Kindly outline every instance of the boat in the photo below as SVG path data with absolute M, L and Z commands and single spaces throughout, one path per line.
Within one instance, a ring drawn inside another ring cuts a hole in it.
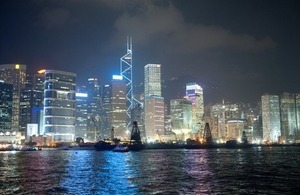
M 129 152 L 129 147 L 126 145 L 122 144 L 118 144 L 113 150 L 113 152 Z
M 237 140 L 233 139 L 226 141 L 225 148 L 231 148 L 236 149 L 245 148 L 249 148 L 254 146 L 253 144 L 249 144 L 246 134 L 245 130 L 244 132 L 243 130 L 242 137 L 242 143 L 237 143 Z
M 94 146 L 95 150 L 100 151 L 112 150 L 118 145 L 119 141 L 115 140 L 99 140 L 98 142 L 94 144 Z
M 31 146 L 23 146 L 19 149 L 17 150 L 22 151 L 36 151 L 37 149 L 35 147 Z

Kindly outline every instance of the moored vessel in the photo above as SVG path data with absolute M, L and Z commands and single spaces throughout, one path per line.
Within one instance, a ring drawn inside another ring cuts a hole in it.
M 113 152 L 129 152 L 129 147 L 126 145 L 122 144 L 118 144 L 113 150 Z

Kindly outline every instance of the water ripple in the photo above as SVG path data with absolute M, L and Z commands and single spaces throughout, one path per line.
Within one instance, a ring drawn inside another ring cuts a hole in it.
M 243 150 L 226 149 L 172 150 L 147 150 L 140 152 L 116 153 L 108 151 L 103 152 L 91 151 L 47 151 L 25 152 L 0 152 L 0 194 L 108 194 L 187 194 L 297 194 L 300 189 L 300 171 L 298 167 L 300 163 L 300 147 L 272 148 L 254 148 Z

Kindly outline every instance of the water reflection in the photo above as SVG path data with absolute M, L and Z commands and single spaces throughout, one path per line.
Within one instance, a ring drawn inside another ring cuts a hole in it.
M 64 165 L 67 158 L 68 153 L 64 153 L 54 154 L 54 150 L 53 152 L 25 152 L 7 153 L 1 154 L 1 171 L 0 179 L 2 184 L 0 193 L 2 190 L 4 194 L 15 194 L 20 193 L 26 191 L 31 194 L 42 193 L 46 190 L 54 187 L 59 185 L 61 175 L 64 173 Z
M 288 191 L 290 195 L 299 191 L 299 186 L 295 185 L 300 182 L 298 166 L 300 162 L 300 147 L 294 148 L 260 148 L 236 150 L 232 149 L 166 150 L 147 150 L 140 152 L 116 153 L 109 151 L 47 151 L 25 152 L 0 152 L 0 194 L 126 194 L 284 194 Z

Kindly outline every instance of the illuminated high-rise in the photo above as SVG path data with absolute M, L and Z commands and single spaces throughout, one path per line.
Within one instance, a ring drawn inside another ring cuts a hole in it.
M 263 134 L 263 140 L 269 142 L 278 142 L 281 135 L 280 126 L 281 128 L 280 117 L 279 96 L 275 95 L 264 95 L 261 97 L 262 109 L 262 114 Z
M 133 64 L 133 56 L 132 41 L 132 37 L 127 37 L 127 50 L 126 54 L 121 57 L 120 60 L 120 74 L 123 78 L 123 80 L 126 84 L 126 111 L 127 123 L 126 128 L 128 131 L 132 128 L 131 127 L 133 121 L 132 116 L 132 109 L 143 106 L 141 102 L 137 100 L 134 96 L 133 87 L 133 70 L 132 72 Z
M 145 115 L 145 132 L 146 140 L 151 142 L 152 141 L 157 140 L 158 136 L 163 135 L 165 130 L 164 127 L 164 98 L 159 96 L 146 96 L 144 101 L 145 101 L 144 107 L 145 111 L 144 113 Z
M 244 121 L 240 120 L 228 120 L 226 126 L 226 140 L 239 140 L 237 141 L 241 142 L 242 133 L 244 130 Z
M 76 93 L 76 114 L 75 131 L 75 135 L 76 137 L 80 137 L 84 139 L 85 142 L 87 138 L 87 126 L 88 104 L 88 94 L 86 93 L 78 93 L 80 92 Z M 94 134 L 93 138 L 93 140 L 95 136 Z
M 20 115 L 20 111 L 19 113 L 20 107 L 20 98 L 21 90 L 25 88 L 26 78 L 26 65 L 18 64 L 2 64 L 4 65 L 0 65 L 0 77 L 5 83 L 12 84 L 13 86 L 13 95 L 12 116 L 12 126 L 11 131 L 14 132 L 18 132 L 20 127 L 19 125 Z
M 295 135 L 296 133 L 295 137 L 295 140 L 300 140 L 300 94 L 298 93 L 296 93 L 295 96 L 295 103 L 296 113 L 297 129 Z
M 20 99 L 20 123 L 19 121 L 21 131 L 26 132 L 27 125 L 30 123 L 31 124 L 37 124 L 39 129 L 41 130 L 42 125 L 40 123 L 41 117 L 41 113 L 43 109 L 43 104 L 44 82 L 44 77 L 43 70 L 37 74 L 31 75 L 27 75 L 27 80 L 25 90 L 24 88 L 21 92 Z
M 177 134 L 186 134 L 191 132 L 192 128 L 192 103 L 190 100 L 184 99 L 173 99 L 171 100 L 170 101 L 170 113 L 172 124 L 172 131 L 176 133 Z
M 3 136 L 11 133 L 12 119 L 12 112 L 13 94 L 13 86 L 14 85 L 5 83 L 2 81 L 0 81 L 0 136 Z
M 126 122 L 127 117 L 126 116 L 126 84 L 122 76 L 114 75 L 111 84 L 110 111 L 110 118 L 109 116 L 110 122 L 110 126 L 114 128 L 114 135 L 116 138 L 123 139 L 128 139 L 128 134 L 126 127 L 127 123 Z
M 75 115 L 76 101 L 75 97 L 76 87 L 76 74 L 69 72 L 54 70 L 45 70 L 44 107 L 44 131 L 46 135 L 51 136 L 54 143 L 65 142 L 73 142 L 75 139 Z
M 97 141 L 101 136 L 103 139 L 103 132 L 99 132 L 104 130 L 103 129 L 103 125 L 102 121 L 103 117 L 102 111 L 101 88 L 100 86 L 97 78 L 89 78 L 87 88 L 86 86 L 88 97 L 88 105 L 87 116 L 88 120 L 87 121 L 88 123 L 86 135 L 86 138 L 92 141 Z
M 192 130 L 195 132 L 200 131 L 204 129 L 204 107 L 203 94 L 203 90 L 200 85 L 199 85 L 195 83 L 190 83 L 186 84 L 186 98 L 192 102 Z
M 296 113 L 295 98 L 295 94 L 285 93 L 283 93 L 280 97 L 281 121 L 281 132 L 283 136 L 287 139 L 293 139 L 297 131 L 297 122 Z
M 111 84 L 107 84 L 103 86 L 102 95 L 102 99 L 103 111 L 102 118 L 103 134 L 103 138 L 111 138 L 111 128 L 112 128 L 110 124 L 110 117 L 111 99 Z
M 144 68 L 144 95 L 147 96 L 153 96 L 151 95 L 157 96 L 161 96 L 161 65 L 159 64 L 147 64 Z
M 165 129 L 164 126 L 164 116 L 165 112 L 164 99 L 161 95 L 161 64 L 147 64 L 144 68 L 144 116 L 145 134 L 147 141 L 155 140 L 158 136 L 164 134 Z

